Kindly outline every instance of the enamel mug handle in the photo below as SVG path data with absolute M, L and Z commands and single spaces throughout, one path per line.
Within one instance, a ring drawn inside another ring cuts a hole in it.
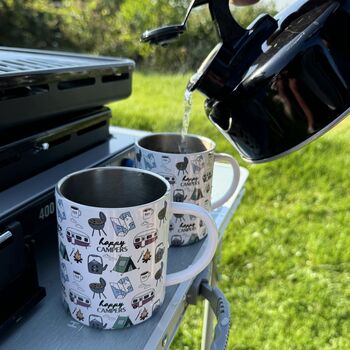
M 206 245 L 204 251 L 198 259 L 185 269 L 174 273 L 168 274 L 166 277 L 165 285 L 168 286 L 175 285 L 193 278 L 206 268 L 214 257 L 218 241 L 218 236 L 217 229 L 215 223 L 209 213 L 203 208 L 193 204 L 185 203 L 171 202 L 171 209 L 173 214 L 184 214 L 193 215 L 203 220 L 208 232 L 206 239 Z
M 233 178 L 231 183 L 228 189 L 222 197 L 215 201 L 211 204 L 212 209 L 216 209 L 216 208 L 220 207 L 227 202 L 228 199 L 230 199 L 236 190 L 238 186 L 240 178 L 240 170 L 239 166 L 237 162 L 232 156 L 225 154 L 219 153 L 221 154 L 215 154 L 214 157 L 215 161 L 221 162 L 228 162 L 231 167 L 232 167 L 233 173 Z

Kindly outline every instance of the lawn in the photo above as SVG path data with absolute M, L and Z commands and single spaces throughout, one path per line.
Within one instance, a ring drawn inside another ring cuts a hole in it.
M 350 132 L 349 121 L 344 121 L 329 133 L 305 148 L 280 160 L 262 165 L 248 165 L 240 160 L 240 164 L 247 167 L 250 172 L 244 199 L 227 230 L 223 246 L 220 287 L 226 295 L 231 305 L 233 320 L 228 348 L 237 350 L 284 349 L 350 349 L 350 154 Z M 137 73 L 134 77 L 133 97 L 112 105 L 114 114 L 113 123 L 120 126 L 155 131 L 180 131 L 183 109 L 183 93 L 189 76 L 147 75 Z M 232 154 L 238 159 L 238 155 L 223 137 L 206 119 L 203 108 L 203 97 L 196 93 L 194 97 L 194 103 L 189 131 L 208 136 L 217 142 L 218 150 Z M 191 307 L 171 349 L 200 349 L 200 342 L 202 309 Z

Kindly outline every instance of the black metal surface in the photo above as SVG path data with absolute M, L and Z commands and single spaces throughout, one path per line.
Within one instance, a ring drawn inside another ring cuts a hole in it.
M 0 135 L 19 126 L 29 125 L 34 122 L 41 122 L 65 112 L 81 110 L 103 105 L 107 103 L 128 97 L 131 93 L 131 84 L 134 62 L 128 59 L 71 54 L 66 53 L 1 47 L 0 52 L 0 104 L 2 113 L 0 119 Z
M 6 226 L 6 230 L 8 230 L 12 233 L 12 237 L 7 242 L 0 244 L 0 263 L 2 267 L 2 271 L 0 275 L 0 305 L 1 309 L 0 318 L 0 335 L 4 332 L 11 326 L 19 321 L 27 311 L 41 300 L 45 295 L 45 289 L 39 286 L 35 259 L 32 245 L 25 241 L 20 222 L 14 221 Z
M 45 242 L 49 239 L 56 236 L 51 233 L 56 233 L 56 225 L 54 191 L 55 182 L 57 181 L 55 177 L 50 176 L 49 181 L 50 185 L 45 185 L 40 181 L 42 189 L 35 192 L 35 196 L 31 197 L 29 201 L 20 200 L 15 209 L 5 213 L 0 210 L 0 235 L 8 230 L 12 231 L 12 236 L 0 245 L 0 262 L 2 269 L 0 276 L 0 336 L 5 334 L 24 318 L 27 314 L 45 295 L 45 289 L 39 286 L 34 251 L 35 243 Z M 131 149 L 126 147 L 125 139 L 119 147 L 110 140 L 105 142 L 106 146 L 100 145 L 63 163 L 73 162 L 79 166 L 79 159 L 89 154 L 92 163 L 88 166 L 106 165 L 110 163 L 122 166 L 124 158 L 130 156 Z M 103 148 L 104 157 L 98 157 L 94 161 L 93 150 Z M 28 187 L 35 177 L 32 177 L 18 186 L 19 190 L 28 182 Z M 48 174 L 54 172 L 55 167 L 46 171 Z M 128 147 L 132 146 L 132 140 L 129 141 Z M 40 177 L 44 172 L 36 176 Z M 4 202 L 1 203 L 6 206 Z
M 350 0 L 297 0 L 284 11 L 273 18 L 268 15 L 259 16 L 245 31 L 239 27 L 231 15 L 228 4 L 230 0 L 208 0 L 211 16 L 217 28 L 221 41 L 206 58 L 195 75 L 191 79 L 187 87 L 189 91 L 199 90 L 209 98 L 206 104 L 206 111 L 211 121 L 238 150 L 245 160 L 258 163 L 270 161 L 296 150 L 323 134 L 346 116 L 350 110 L 350 46 L 346 36 L 350 15 Z
M 321 135 L 345 117 L 350 107 L 350 48 L 347 41 L 343 39 L 350 19 L 350 2 L 326 1 L 297 1 L 289 12 L 279 16 L 279 28 L 265 43 L 265 50 L 250 64 L 250 68 L 241 81 L 229 94 L 216 97 L 207 102 L 207 113 L 211 120 L 236 147 L 244 159 L 253 162 L 263 162 L 275 159 L 299 148 Z M 231 76 L 226 82 L 230 83 Z
M 131 157 L 130 154 L 133 150 L 132 139 L 121 142 L 114 138 L 106 142 L 82 153 L 39 174 L 24 181 L 18 185 L 4 191 L 0 195 L 0 202 L 2 207 L 0 211 L 0 232 L 5 231 L 7 226 L 17 221 L 21 224 L 23 235 L 32 239 L 38 239 L 47 232 L 49 228 L 56 227 L 54 188 L 57 181 L 68 174 L 81 169 L 110 164 L 117 165 L 125 165 L 124 160 Z M 9 197 L 15 197 L 17 201 L 10 200 L 11 206 L 9 203 Z M 70 166 L 65 166 L 68 162 Z M 8 200 L 6 204 L 6 197 Z
M 0 191 L 5 189 L 36 174 L 96 145 L 107 140 L 110 136 L 109 131 L 109 120 L 111 117 L 111 111 L 105 107 L 95 111 L 85 112 L 79 115 L 77 120 L 34 135 L 29 136 L 18 141 L 1 145 L 2 142 L 7 141 L 5 136 L 0 144 Z

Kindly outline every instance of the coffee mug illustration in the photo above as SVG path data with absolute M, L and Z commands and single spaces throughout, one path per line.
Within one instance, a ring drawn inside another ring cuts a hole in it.
M 135 142 L 136 159 L 135 160 L 136 168 L 149 170 L 163 177 L 170 183 L 172 190 L 172 200 L 179 203 L 184 202 L 195 204 L 200 206 L 209 211 L 217 208 L 224 204 L 234 193 L 239 183 L 240 175 L 240 169 L 238 164 L 232 156 L 225 154 L 218 154 L 214 153 L 216 145 L 213 141 L 207 138 L 195 135 L 185 135 L 183 138 L 181 134 L 173 133 L 160 133 L 146 136 Z M 175 213 L 171 219 L 170 241 L 171 245 L 176 246 L 186 245 L 194 243 L 206 236 L 207 230 L 206 226 L 201 219 L 195 216 L 191 216 L 180 213 Z M 211 202 L 212 182 L 215 161 L 216 162 L 227 162 L 232 167 L 233 173 L 233 179 L 224 195 L 216 201 Z M 152 159 L 152 167 L 149 167 L 149 159 Z
M 81 228 L 77 229 L 67 220 L 61 222 L 57 213 L 60 226 L 58 233 L 58 241 L 63 302 L 74 319 L 88 326 L 100 329 L 119 329 L 140 323 L 148 319 L 161 305 L 164 299 L 166 286 L 177 284 L 193 278 L 209 264 L 215 253 L 217 242 L 217 231 L 214 223 L 207 211 L 193 204 L 173 202 L 169 183 L 162 177 L 149 171 L 131 168 L 115 167 L 105 167 L 80 171 L 67 176 L 60 180 L 56 187 L 56 203 L 60 203 L 62 210 L 68 211 L 72 207 L 76 207 L 76 213 L 80 213 L 76 219 Z M 194 216 L 202 219 L 208 229 L 208 242 L 201 257 L 190 266 L 181 271 L 167 275 L 166 271 L 169 242 L 169 227 L 172 214 Z

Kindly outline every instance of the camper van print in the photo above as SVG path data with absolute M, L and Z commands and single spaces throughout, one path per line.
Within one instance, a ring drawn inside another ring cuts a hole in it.
M 133 297 L 131 304 L 134 309 L 141 307 L 154 299 L 155 295 L 155 290 L 153 289 L 149 289 L 145 291 L 136 295 L 137 296 Z
M 69 291 L 69 297 L 71 301 L 72 302 L 77 305 L 84 307 L 88 307 L 87 308 L 91 306 L 91 300 L 86 296 L 78 292 L 71 289 Z
M 67 228 L 66 233 L 67 238 L 68 242 L 72 243 L 72 244 L 81 246 L 85 247 L 88 247 L 90 244 L 90 238 L 84 233 L 74 228 Z
M 133 242 L 135 248 L 138 249 L 145 246 L 150 244 L 154 242 L 158 237 L 158 233 L 156 229 L 151 229 L 142 232 L 136 235 Z

